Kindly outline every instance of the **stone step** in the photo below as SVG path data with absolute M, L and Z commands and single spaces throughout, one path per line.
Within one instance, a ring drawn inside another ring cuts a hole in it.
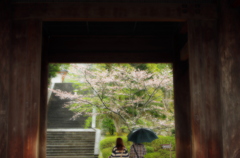
M 83 141 L 94 141 L 95 140 L 95 136 L 89 136 L 85 137 L 47 137 L 47 140 L 68 140 Z
M 95 134 L 83 135 L 79 134 L 73 135 L 75 134 L 68 135 L 64 134 L 60 135 L 62 134 L 57 134 L 53 135 L 55 134 L 53 134 L 47 135 L 47 138 L 65 138 L 63 137 L 68 138 L 90 138 L 95 137 Z
M 67 149 L 76 150 L 74 149 L 81 150 L 85 150 L 94 149 L 94 145 L 82 146 L 77 146 L 67 145 L 57 146 L 53 145 L 53 146 L 48 145 L 47 148 L 47 150 L 63 150 Z
M 76 138 L 82 139 L 80 138 L 84 139 L 93 138 L 95 137 L 95 133 L 94 135 L 81 135 L 77 134 L 79 135 L 47 135 L 47 138 L 57 138 L 61 139 L 66 138 L 71 138 L 69 139 L 73 138 L 77 139 Z
M 51 132 L 46 133 L 49 135 L 47 136 L 72 136 L 70 135 L 79 136 L 94 136 L 95 134 L 95 132 L 87 132 L 89 133 L 85 132 L 81 132 L 69 133 L 64 132 L 66 133 Z
M 48 120 L 47 124 L 47 128 L 77 128 L 84 127 L 85 121 L 87 118 L 88 117 L 80 116 L 78 117 L 74 120 L 71 119 L 74 114 L 75 113 L 69 110 L 69 109 L 64 107 L 64 105 L 70 100 L 68 99 L 61 99 L 53 93 L 52 93 L 49 99 L 48 110 L 47 116 Z M 69 92 L 73 93 L 74 88 L 72 83 L 55 83 L 53 89 L 60 89 L 60 90 Z
M 93 147 L 89 148 L 73 148 L 70 147 L 66 148 L 49 148 L 47 149 L 47 153 L 57 152 L 62 153 L 62 152 L 67 153 L 65 152 L 78 153 L 92 153 L 94 152 L 94 148 Z
M 78 129 L 51 129 L 47 131 L 47 158 L 54 158 L 52 157 L 61 158 L 72 158 L 76 157 L 77 158 L 97 158 L 94 155 L 95 134 L 95 131 L 89 130 L 82 130 L 78 131 Z
M 90 139 L 94 139 L 95 137 L 95 133 L 93 134 L 85 135 L 77 134 L 73 135 L 75 134 L 67 134 L 69 135 L 63 134 L 54 134 L 56 135 L 52 134 L 48 134 L 47 136 L 47 139 L 81 139 L 85 140 Z
M 85 158 L 90 156 L 93 157 L 93 153 L 89 153 L 88 155 L 85 153 L 81 154 L 77 154 L 73 153 L 72 154 L 68 153 L 69 154 L 61 154 L 63 155 L 59 154 L 57 154 L 53 155 L 55 154 L 47 155 L 47 157 L 54 156 L 60 156 L 64 157 L 77 156 L 81 156 Z
M 94 148 L 84 149 L 74 149 L 66 148 L 64 149 L 47 149 L 47 153 L 56 153 L 54 152 L 63 153 L 93 153 L 94 152 Z
M 94 152 L 94 150 L 89 150 L 85 151 L 83 150 L 79 150 L 75 149 L 77 150 L 59 150 L 47 151 L 47 155 L 61 155 L 65 156 L 70 155 L 78 155 L 93 154 Z
M 45 158 L 98 158 L 98 156 L 94 156 L 88 155 L 89 156 L 86 155 L 84 156 L 48 156 Z
M 84 156 L 84 155 L 88 156 L 92 156 L 95 154 L 92 152 L 66 152 L 54 151 L 50 151 L 52 152 L 47 152 L 47 156 Z
M 78 141 L 72 142 L 74 141 L 49 141 L 48 140 L 47 145 L 75 145 L 73 146 L 78 145 L 86 145 L 87 146 L 92 145 L 96 142 L 94 141 L 90 141 L 92 142 L 86 141 L 87 142 Z

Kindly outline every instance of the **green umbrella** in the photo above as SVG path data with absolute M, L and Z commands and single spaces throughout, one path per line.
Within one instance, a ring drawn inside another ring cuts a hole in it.
M 154 140 L 159 138 L 158 137 L 151 129 L 145 128 L 139 128 L 137 129 L 136 129 L 132 131 L 128 134 L 128 141 L 131 141 L 135 143 L 151 142 Z

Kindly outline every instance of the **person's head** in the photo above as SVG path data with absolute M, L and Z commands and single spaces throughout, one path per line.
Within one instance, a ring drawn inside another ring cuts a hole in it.
M 124 146 L 122 138 L 117 138 L 116 141 L 116 146 L 118 150 L 122 150 Z

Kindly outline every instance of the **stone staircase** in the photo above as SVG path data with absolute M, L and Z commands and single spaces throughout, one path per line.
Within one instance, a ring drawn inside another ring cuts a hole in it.
M 95 138 L 95 134 L 96 132 L 92 129 L 48 129 L 47 134 L 47 158 L 97 158 L 98 156 L 94 154 Z
M 57 96 L 55 96 L 55 93 L 52 93 L 49 100 L 48 106 L 48 110 L 47 117 L 48 117 L 47 122 L 47 128 L 50 129 L 54 129 L 61 128 L 59 129 L 66 128 L 84 128 L 85 121 L 87 117 L 82 116 L 82 115 L 73 120 L 74 119 L 70 119 L 73 117 L 74 113 L 67 108 L 64 108 L 64 105 L 71 100 L 67 99 L 61 99 Z M 69 92 L 73 93 L 74 88 L 72 83 L 55 83 L 53 89 L 60 89 L 60 90 Z
M 61 99 L 57 96 L 52 93 L 49 100 L 48 108 L 47 137 L 47 153 L 46 151 L 47 158 L 97 158 L 99 150 L 99 140 L 100 134 L 98 129 L 83 129 L 86 117 L 81 116 L 73 120 L 71 119 L 74 113 L 66 108 L 64 108 L 64 104 L 65 104 L 70 100 L 66 99 Z M 53 89 L 58 89 L 69 92 L 73 93 L 73 87 L 72 83 L 55 83 Z

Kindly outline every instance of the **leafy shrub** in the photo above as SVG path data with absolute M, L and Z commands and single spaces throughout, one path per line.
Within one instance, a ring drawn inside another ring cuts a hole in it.
M 110 148 L 114 147 L 114 146 L 116 142 L 116 141 L 115 137 L 108 137 L 100 141 L 100 150 L 102 150 L 106 148 L 109 148 L 112 147 Z
M 102 119 L 102 130 L 109 133 L 111 135 L 113 135 L 116 130 L 112 119 L 106 117 Z
M 150 143 L 143 143 L 147 146 L 150 146 L 154 148 L 154 151 L 158 151 L 162 149 L 161 143 L 162 144 L 170 144 L 171 142 L 172 146 L 172 150 L 175 150 L 175 137 L 167 136 L 159 136 L 158 135 L 159 139 L 156 139 Z
M 143 157 L 146 158 L 169 158 L 170 156 L 170 151 L 166 149 L 162 149 L 158 152 L 148 153 Z M 171 155 L 172 153 L 172 158 L 176 158 L 175 154 L 176 153 L 172 151 Z
M 150 146 L 145 146 L 145 147 L 147 151 L 147 153 L 151 153 L 154 152 L 154 148 Z
M 148 158 L 161 158 L 161 157 L 160 153 L 155 152 L 153 153 L 148 153 L 143 157 Z
M 109 147 L 111 148 L 106 148 L 102 150 L 102 154 L 103 158 L 107 158 L 111 155 L 112 151 L 112 148 L 114 147 Z
M 92 123 L 92 117 L 88 117 L 85 121 L 84 128 L 90 128 Z

